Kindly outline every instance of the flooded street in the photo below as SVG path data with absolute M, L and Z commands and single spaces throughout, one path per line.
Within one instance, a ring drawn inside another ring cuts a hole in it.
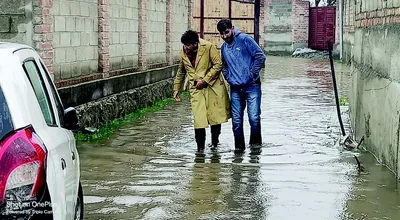
M 85 219 L 237 219 L 269 219 L 273 220 L 294 219 L 320 220 L 337 219 L 400 219 L 400 195 L 398 183 L 392 173 L 385 167 L 379 165 L 373 156 L 367 153 L 345 151 L 336 144 L 340 134 L 334 100 L 329 62 L 277 57 L 267 57 L 266 68 L 262 76 L 262 120 L 263 146 L 261 154 L 251 154 L 248 148 L 243 156 L 234 156 L 233 134 L 231 128 L 231 121 L 222 125 L 221 145 L 217 152 L 212 152 L 208 147 L 205 160 L 195 157 L 196 145 L 194 138 L 193 120 L 189 101 L 168 105 L 165 109 L 151 114 L 121 129 L 108 140 L 96 143 L 81 143 L 79 147 L 81 166 L 81 176 L 85 197 Z M 341 96 L 345 96 L 350 77 L 349 67 L 335 64 Z M 354 154 L 358 155 L 365 169 L 363 173 L 358 172 Z M 245 113 L 245 134 L 247 143 L 249 136 L 249 124 Z M 346 123 L 347 121 L 346 106 L 341 109 Z M 209 129 L 207 129 L 207 143 L 211 142 Z M 351 131 L 347 124 L 347 132 Z

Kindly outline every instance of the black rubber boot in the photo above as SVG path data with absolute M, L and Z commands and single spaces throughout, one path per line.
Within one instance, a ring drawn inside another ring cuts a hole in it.
M 197 145 L 197 154 L 204 154 L 205 144 L 206 137 L 206 133 L 204 128 L 200 128 L 202 129 L 195 129 L 195 138 Z
M 237 154 L 244 153 L 245 149 L 245 140 L 243 139 L 235 138 L 235 154 Z
M 256 133 L 258 134 L 251 134 L 250 136 L 250 140 L 249 144 L 252 145 L 257 145 L 261 146 L 262 144 L 262 138 L 260 133 Z
M 221 125 L 219 124 L 217 125 L 212 125 L 211 128 L 211 136 L 212 142 L 211 140 L 212 147 L 216 148 L 217 146 L 218 148 L 219 140 L 219 136 L 221 132 Z

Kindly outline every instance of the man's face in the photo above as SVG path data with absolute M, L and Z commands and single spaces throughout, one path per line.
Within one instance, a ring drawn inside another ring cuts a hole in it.
M 220 32 L 220 35 L 223 40 L 227 43 L 229 44 L 232 43 L 232 42 L 234 38 L 234 34 L 233 27 L 231 29 L 227 29 L 224 31 Z
M 184 45 L 185 52 L 186 51 L 189 53 L 196 53 L 198 49 L 198 43 L 194 44 L 190 44 Z

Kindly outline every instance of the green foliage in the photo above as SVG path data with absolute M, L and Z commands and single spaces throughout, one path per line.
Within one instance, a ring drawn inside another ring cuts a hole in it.
M 344 106 L 348 104 L 349 103 L 349 99 L 346 97 L 341 97 L 340 96 L 339 101 L 340 106 Z
M 156 102 L 151 106 L 146 107 L 129 114 L 122 118 L 113 120 L 101 126 L 95 133 L 87 134 L 81 132 L 75 133 L 75 138 L 77 141 L 88 142 L 105 139 L 105 138 L 109 138 L 112 134 L 123 126 L 133 122 L 134 121 L 141 118 L 146 115 L 157 111 L 163 109 L 167 105 L 175 102 L 174 98 L 169 98 Z M 189 98 L 189 92 L 183 92 L 180 96 L 182 100 L 182 98 Z

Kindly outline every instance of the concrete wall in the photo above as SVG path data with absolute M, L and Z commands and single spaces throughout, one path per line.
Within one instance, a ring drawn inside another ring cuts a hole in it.
M 98 19 L 97 0 L 59 0 L 53 2 L 54 30 L 53 36 L 54 36 L 53 44 L 54 52 L 54 72 L 55 80 L 68 79 L 91 74 L 89 73 L 97 72 L 98 62 Z
M 180 35 L 189 27 L 189 6 L 194 0 L 178 0 L 174 1 L 164 0 L 73 0 L 2 0 L 0 4 L 0 40 L 27 44 L 33 46 L 40 54 L 49 70 L 53 74 L 57 87 L 61 88 L 81 83 L 144 70 L 172 65 L 176 60 L 180 46 Z
M 139 23 L 138 12 L 139 9 L 138 0 L 123 1 L 111 0 L 110 3 L 110 44 L 109 48 L 110 56 L 110 70 L 115 70 L 133 67 L 138 67 L 139 42 L 138 39 L 138 27 Z
M 264 50 L 268 53 L 276 52 L 291 53 L 292 51 L 292 43 L 293 39 L 292 32 L 292 1 L 288 0 L 267 0 L 266 9 L 266 25 L 264 29 Z
M 32 11 L 32 0 L 15 0 L 13 1 L 0 1 L 0 41 L 15 42 L 21 42 L 33 46 L 33 26 L 32 22 L 33 18 Z
M 172 2 L 172 7 L 174 12 L 172 15 L 172 19 L 174 22 L 172 26 L 172 42 L 173 60 L 178 60 L 179 56 L 178 52 L 182 49 L 181 36 L 187 29 L 188 25 L 188 14 L 182 12 L 185 12 L 189 10 L 189 2 L 184 0 L 175 0 L 173 1 Z
M 148 106 L 156 101 L 172 95 L 173 81 L 172 77 L 176 74 L 177 65 L 168 67 L 128 74 L 121 76 L 104 79 L 95 80 L 77 87 L 66 87 L 59 90 L 59 94 L 65 106 L 76 106 L 79 113 L 79 122 L 82 127 L 97 127 L 113 119 L 122 117 L 142 107 Z
M 167 79 L 161 81 L 146 85 L 142 87 L 129 90 L 114 94 L 98 100 L 80 105 L 76 108 L 78 113 L 79 121 L 79 125 L 82 127 L 98 127 L 103 124 L 117 118 L 120 118 L 141 108 L 152 105 L 155 101 L 163 99 L 170 96 L 173 85 L 173 79 Z
M 265 10 L 266 14 L 266 25 L 264 29 L 264 40 L 265 44 L 264 49 L 268 54 L 291 54 L 295 49 L 308 46 L 309 8 L 310 4 L 308 1 L 296 0 L 266 0 L 266 6 Z
M 373 152 L 379 159 L 398 175 L 400 166 L 399 159 L 400 113 L 400 99 L 398 94 L 400 93 L 400 26 L 400 1 L 389 1 L 379 4 L 375 1 L 368 0 L 356 5 L 355 10 L 345 12 L 354 14 L 347 16 L 354 17 L 354 25 L 355 29 L 354 34 L 347 30 L 345 34 L 348 44 L 354 47 L 346 47 L 347 53 L 351 55 L 352 68 L 354 72 L 350 100 L 350 112 L 353 128 L 358 140 L 364 135 L 367 148 Z
M 146 53 L 148 54 L 147 61 L 149 65 L 162 64 L 167 62 L 166 51 L 167 46 L 166 37 L 166 31 L 167 3 L 166 5 L 167 0 L 155 0 L 147 2 L 147 11 L 146 9 L 147 15 L 147 42 Z

